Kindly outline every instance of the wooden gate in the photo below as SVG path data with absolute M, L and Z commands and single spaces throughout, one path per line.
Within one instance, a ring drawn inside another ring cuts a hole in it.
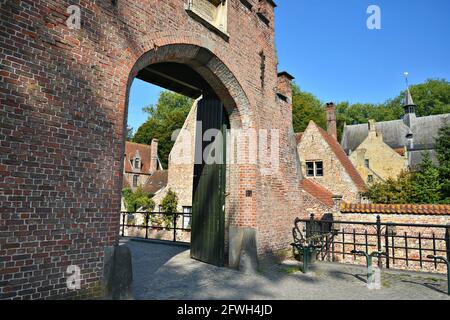
M 222 103 L 216 98 L 205 98 L 198 102 L 197 121 L 201 122 L 201 131 L 198 126 L 196 134 L 196 145 L 201 141 L 201 152 L 196 152 L 194 172 L 191 247 L 191 258 L 217 266 L 224 266 L 224 224 L 225 216 L 224 209 L 225 205 L 226 139 L 226 130 L 229 125 L 228 117 Z M 214 138 L 210 141 L 202 141 L 206 139 L 198 138 L 199 133 L 203 137 L 204 133 L 211 129 L 217 129 L 223 139 Z M 208 152 L 214 144 L 215 152 Z M 220 161 L 215 161 L 211 164 L 213 158 Z M 199 144 L 195 147 L 199 149 Z M 224 143 L 220 143 L 221 139 Z M 204 153 L 208 155 L 203 156 Z

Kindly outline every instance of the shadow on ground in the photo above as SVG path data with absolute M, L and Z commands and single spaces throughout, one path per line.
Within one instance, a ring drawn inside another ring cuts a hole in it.
M 167 300 L 257 300 L 276 300 L 280 299 L 293 300 L 410 300 L 414 299 L 425 300 L 450 299 L 446 294 L 446 277 L 441 275 L 384 271 L 382 276 L 383 286 L 382 290 L 369 290 L 366 285 L 366 271 L 365 267 L 328 263 L 317 263 L 311 266 L 311 272 L 307 274 L 300 273 L 301 264 L 295 261 L 289 261 L 259 270 L 256 274 L 246 274 L 232 269 L 216 267 L 190 259 L 189 248 L 154 243 L 129 241 L 120 241 L 131 249 L 133 260 L 133 279 L 134 299 Z

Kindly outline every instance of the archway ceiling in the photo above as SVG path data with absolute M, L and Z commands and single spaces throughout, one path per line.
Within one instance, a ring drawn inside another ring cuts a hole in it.
M 214 95 L 214 92 L 210 85 L 204 80 L 202 76 L 189 66 L 184 64 L 169 62 L 165 63 L 159 63 L 150 65 L 140 71 L 137 76 L 138 79 L 151 83 L 171 91 L 176 92 L 195 99 L 203 94 L 204 96 L 210 94 Z

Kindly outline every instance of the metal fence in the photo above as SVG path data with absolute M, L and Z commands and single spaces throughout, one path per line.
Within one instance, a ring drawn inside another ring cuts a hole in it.
M 191 225 L 192 213 L 178 213 L 156 212 L 121 212 L 122 219 L 120 233 L 122 237 L 130 236 L 134 237 L 174 242 L 189 243 L 190 241 Z
M 439 260 L 426 258 L 430 255 L 439 256 L 450 258 L 450 225 L 396 223 L 382 222 L 380 216 L 373 222 L 324 220 L 316 220 L 313 214 L 309 219 L 297 219 L 294 231 L 303 232 L 305 237 L 324 235 L 323 245 L 316 258 L 324 261 L 339 262 L 355 262 L 361 258 L 351 252 L 355 250 L 364 251 L 369 254 L 374 251 L 384 252 L 384 256 L 378 260 L 379 267 L 404 269 L 421 270 L 425 269 L 431 271 L 435 270 L 445 272 L 446 264 Z

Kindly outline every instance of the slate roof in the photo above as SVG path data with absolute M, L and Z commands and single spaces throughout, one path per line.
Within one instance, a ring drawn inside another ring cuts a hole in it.
M 419 215 L 450 215 L 450 205 L 432 205 L 400 204 L 396 205 L 374 204 L 352 204 L 342 203 L 341 208 L 342 213 L 374 214 L 401 214 L 408 215 L 406 214 Z
M 379 122 L 376 123 L 377 131 L 382 134 L 384 142 L 394 149 L 401 148 L 406 146 L 411 153 L 410 164 L 413 168 L 421 162 L 421 154 L 425 151 L 429 151 L 435 159 L 434 147 L 438 134 L 439 129 L 446 125 L 450 125 L 450 114 L 442 114 L 423 117 L 418 117 L 412 116 L 411 121 L 411 127 L 408 127 L 403 120 L 398 120 Z M 356 125 L 348 125 L 344 127 L 341 143 L 342 147 L 347 154 L 354 150 L 367 138 L 369 130 L 368 124 L 360 124 Z M 408 133 L 412 133 L 414 138 L 413 148 L 411 149 L 407 137 Z

